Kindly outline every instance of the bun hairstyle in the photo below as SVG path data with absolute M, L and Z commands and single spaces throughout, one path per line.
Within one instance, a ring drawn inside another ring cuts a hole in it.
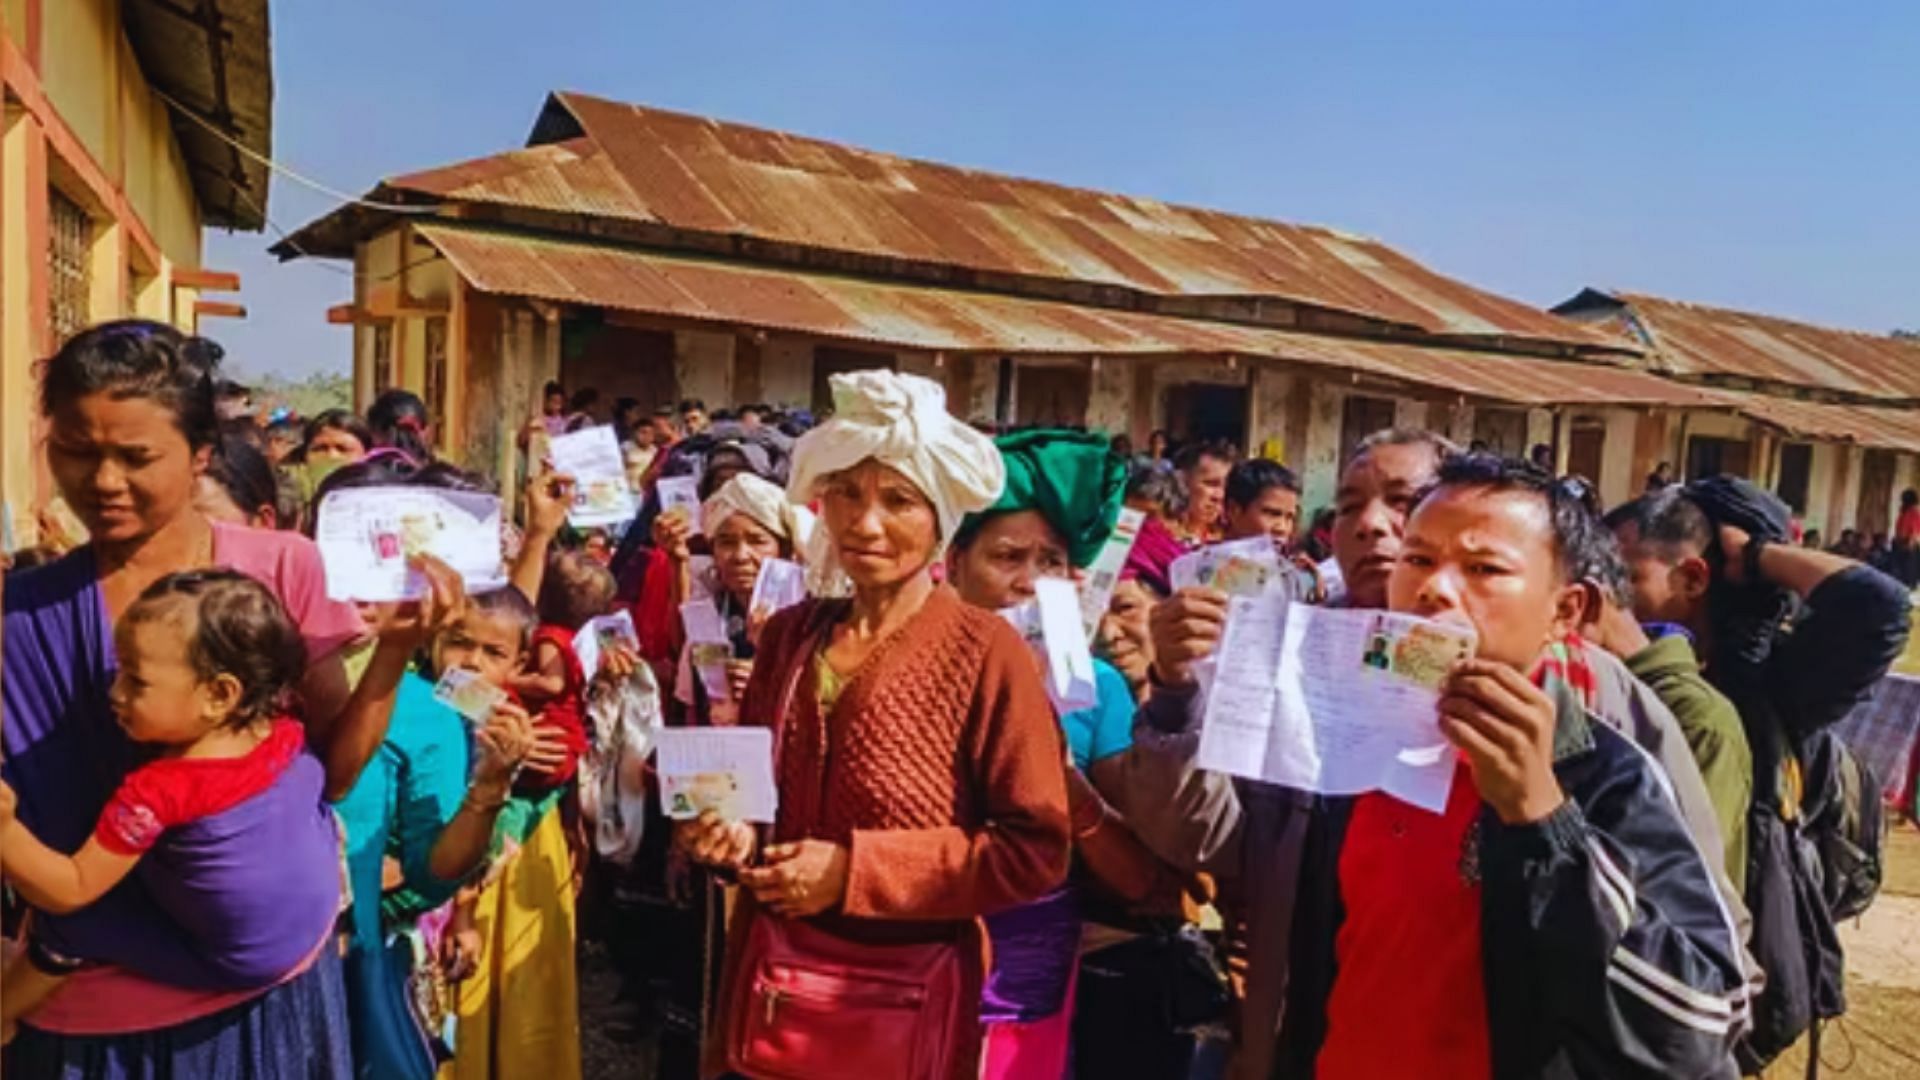
M 173 413 L 176 427 L 195 450 L 217 443 L 220 432 L 215 390 L 223 349 L 209 339 L 187 335 L 171 325 L 144 319 L 125 319 L 98 324 L 73 336 L 42 365 L 41 412 L 46 419 L 81 399 L 102 392 L 116 399 L 146 398 Z
M 367 412 L 367 424 L 376 445 L 401 450 L 423 464 L 433 460 L 434 455 L 427 443 L 427 430 L 432 420 L 424 403 L 417 395 L 402 389 L 390 389 L 377 397 Z
M 224 674 L 232 675 L 242 688 L 241 698 L 229 722 L 234 727 L 279 714 L 287 708 L 292 690 L 305 671 L 307 654 L 303 639 L 277 598 L 266 587 L 245 574 L 223 568 L 184 571 L 163 577 L 146 589 L 122 618 L 128 626 L 168 616 L 180 601 L 189 603 L 193 614 L 187 633 L 188 659 L 203 682 Z

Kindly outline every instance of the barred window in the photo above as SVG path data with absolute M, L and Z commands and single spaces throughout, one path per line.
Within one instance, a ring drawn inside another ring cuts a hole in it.
M 424 398 L 436 431 L 444 431 L 447 417 L 447 343 L 448 329 L 446 316 L 432 316 L 425 320 Z
M 49 189 L 49 324 L 55 349 L 90 323 L 91 269 L 93 222 L 84 208 L 55 189 Z
M 383 320 L 374 324 L 372 348 L 373 391 L 376 396 L 394 385 L 393 360 L 393 326 L 391 320 Z

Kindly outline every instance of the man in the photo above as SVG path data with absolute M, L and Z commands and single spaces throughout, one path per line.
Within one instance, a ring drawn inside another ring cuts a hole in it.
M 1650 494 L 1663 490 L 1672 485 L 1673 481 L 1671 475 L 1671 462 L 1661 461 L 1652 473 L 1647 476 L 1645 483 L 1645 493 Z
M 770 410 L 766 406 L 757 404 L 748 404 L 740 407 L 737 414 L 737 419 L 742 428 L 748 432 L 756 431 L 763 425 Z
M 1292 471 L 1271 460 L 1256 458 L 1235 464 L 1228 474 L 1224 489 L 1226 517 L 1225 539 L 1234 540 L 1259 536 L 1270 536 L 1279 555 L 1288 556 L 1293 549 L 1299 514 L 1300 486 Z
M 1186 514 L 1174 530 L 1177 536 L 1190 547 L 1203 546 L 1221 540 L 1226 478 L 1233 463 L 1231 451 L 1219 443 L 1203 442 L 1184 447 L 1175 458 L 1174 465 L 1185 483 L 1188 499 Z
M 1551 474 L 1556 473 L 1554 448 L 1550 444 L 1540 443 L 1533 446 L 1529 458 L 1532 465 L 1544 472 Z
M 704 401 L 697 398 L 688 398 L 681 401 L 678 409 L 681 426 L 687 436 L 703 433 L 710 423 Z
M 1804 763 L 1831 748 L 1831 725 L 1848 714 L 1899 657 L 1908 634 L 1908 597 L 1900 583 L 1849 558 L 1786 545 L 1787 508 L 1778 499 L 1743 480 L 1716 476 L 1638 499 L 1614 511 L 1607 520 L 1622 544 L 1639 620 L 1679 624 L 1699 643 L 1706 678 L 1733 702 L 1745 728 L 1754 764 L 1753 802 L 1748 817 L 1746 900 L 1755 915 L 1752 946 L 1768 980 L 1755 1005 L 1756 1025 L 1743 1049 L 1743 1065 L 1758 1070 L 1819 1020 L 1844 1012 L 1840 947 L 1817 880 L 1818 850 L 1801 830 L 1801 808 L 1832 797 L 1808 784 Z M 1803 611 L 1789 632 L 1780 629 L 1797 604 Z
M 651 419 L 651 424 L 654 430 L 654 443 L 657 449 L 664 450 L 671 447 L 681 437 L 678 425 L 678 414 L 674 407 L 667 405 L 655 409 Z

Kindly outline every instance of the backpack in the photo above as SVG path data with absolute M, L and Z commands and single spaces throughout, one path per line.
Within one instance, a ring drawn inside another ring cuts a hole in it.
M 1823 729 L 1804 739 L 1801 750 L 1805 781 L 1803 803 L 1804 831 L 1818 854 L 1823 896 L 1835 922 L 1858 917 L 1868 909 L 1878 892 L 1884 876 L 1884 849 L 1887 830 L 1880 784 L 1870 767 L 1852 754 L 1846 744 L 1829 729 Z

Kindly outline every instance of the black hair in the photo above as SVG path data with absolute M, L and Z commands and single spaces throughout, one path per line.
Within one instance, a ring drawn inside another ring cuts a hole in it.
M 1265 458 L 1256 458 L 1243 461 L 1233 466 L 1226 480 L 1225 499 L 1228 504 L 1241 507 L 1250 506 L 1268 490 L 1276 488 L 1297 494 L 1302 490 L 1295 474 L 1285 466 Z
M 1348 459 L 1349 463 L 1380 447 L 1391 446 L 1423 446 L 1432 450 L 1437 460 L 1441 461 L 1463 453 L 1458 444 L 1445 436 L 1425 428 L 1409 427 L 1389 427 L 1370 433 L 1356 442 Z
M 592 618 L 606 614 L 615 597 L 616 583 L 610 571 L 579 551 L 564 551 L 549 559 L 539 592 L 537 611 L 541 622 L 577 631 Z
M 558 395 L 565 399 L 566 392 L 562 384 L 557 381 L 548 381 L 543 388 L 542 397 L 543 403 L 546 398 Z
M 1175 468 L 1185 472 L 1197 467 L 1201 459 L 1210 457 L 1231 464 L 1238 457 L 1231 445 L 1218 441 L 1196 441 L 1183 446 L 1172 459 Z
M 252 396 L 252 388 L 231 379 L 223 378 L 216 383 L 215 390 L 216 399 L 222 401 L 247 399 Z
M 1903 491 L 1901 498 L 1901 505 L 1904 507 L 1912 507 L 1920 504 L 1920 490 L 1910 488 Z
M 713 412 L 709 418 L 716 422 L 730 422 L 738 420 L 739 414 L 735 410 L 725 409 L 721 409 Z
M 235 727 L 274 716 L 286 708 L 290 692 L 306 670 L 307 651 L 299 631 L 272 592 L 249 576 L 224 567 L 172 573 L 152 583 L 128 610 L 122 621 L 130 626 L 162 615 L 166 602 L 180 597 L 192 601 L 195 622 L 188 638 L 188 658 L 202 682 L 226 673 L 233 676 L 241 686 L 241 696 L 229 723 Z
M 311 444 L 318 435 L 329 430 L 342 431 L 352 436 L 361 443 L 363 451 L 373 449 L 375 445 L 372 434 L 365 421 L 348 409 L 335 408 L 326 410 L 316 415 L 307 422 L 302 442 L 303 449 Z
M 426 430 L 432 420 L 423 400 L 409 391 L 395 388 L 387 390 L 376 399 L 368 410 L 367 422 L 376 446 L 390 447 L 404 451 L 424 463 L 433 459 L 433 454 L 426 442 Z
M 683 398 L 678 405 L 677 412 L 683 415 L 688 412 L 697 410 L 702 412 L 706 412 L 706 406 L 702 398 Z
M 1604 572 L 1606 533 L 1591 486 L 1577 479 L 1561 480 L 1531 462 L 1493 454 L 1456 454 L 1441 460 L 1435 483 L 1422 495 L 1423 502 L 1445 489 L 1473 488 L 1525 494 L 1540 498 L 1548 508 L 1554 549 L 1563 579 L 1569 582 L 1596 579 Z
M 216 343 L 204 338 L 188 336 L 170 325 L 145 319 L 124 319 L 100 324 L 74 335 L 42 366 L 41 409 L 43 417 L 51 418 L 56 411 L 84 397 L 102 392 L 115 399 L 148 398 L 173 414 L 175 426 L 194 449 L 212 445 L 218 439 L 219 425 L 214 386 L 222 351 Z
M 569 398 L 568 409 L 578 412 L 588 410 L 599 403 L 600 395 L 598 390 L 588 386 L 577 391 Z
M 1611 530 L 1618 530 L 1630 524 L 1634 527 L 1641 541 L 1666 546 L 1690 546 L 1705 554 L 1715 549 L 1715 534 L 1711 520 L 1705 512 L 1678 487 L 1645 494 L 1622 505 L 1605 514 L 1604 523 Z
M 1166 514 L 1177 517 L 1186 513 L 1187 497 L 1185 483 L 1178 472 L 1161 463 L 1149 463 L 1135 468 L 1128 479 L 1124 497 L 1129 500 L 1139 500 L 1161 506 Z
M 220 441 L 238 440 L 264 453 L 267 448 L 266 431 L 249 417 L 232 417 L 221 421 L 219 427 Z
M 224 490 L 237 508 L 250 518 L 257 516 L 262 507 L 274 509 L 277 521 L 280 510 L 279 487 L 275 472 L 267 458 L 255 447 L 240 437 L 229 434 L 223 436 L 209 460 L 205 475 Z
M 539 615 L 533 603 L 514 586 L 508 585 L 502 587 L 474 594 L 469 597 L 469 610 L 491 617 L 509 617 L 521 626 L 520 646 L 524 650 L 530 641 L 533 631 L 539 620 Z
M 669 404 L 656 407 L 652 412 L 652 417 L 658 419 L 676 419 L 680 415 L 673 406 Z

